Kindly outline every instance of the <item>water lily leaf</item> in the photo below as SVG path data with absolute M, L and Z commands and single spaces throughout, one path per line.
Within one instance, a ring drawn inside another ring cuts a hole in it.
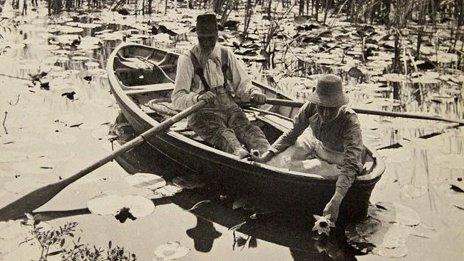
M 184 189 L 191 189 L 203 187 L 205 184 L 197 177 L 177 177 L 172 180 L 172 181 L 175 185 Z
M 112 195 L 103 195 L 94 198 L 88 201 L 87 205 L 91 213 L 99 215 L 107 215 L 120 216 L 122 211 L 127 215 L 131 215 L 135 218 L 139 218 L 144 217 L 152 213 L 155 207 L 152 201 L 144 197 L 140 196 L 130 195 L 126 196 Z
M 396 219 L 397 222 L 404 225 L 409 226 L 415 226 L 420 224 L 420 220 L 421 220 L 419 215 L 416 211 L 411 208 L 398 203 L 394 203 L 397 212 Z
M 388 74 L 384 74 L 383 77 L 384 81 L 391 82 L 407 82 L 408 80 L 406 76 L 401 74 L 397 74 L 392 73 Z
M 87 61 L 91 58 L 84 56 L 73 56 L 71 59 L 75 61 Z
M 156 190 L 155 192 L 161 194 L 161 195 L 166 197 L 167 196 L 172 196 L 181 191 L 182 191 L 182 188 L 172 185 L 166 185 Z
M 380 155 L 385 157 L 386 162 L 397 163 L 407 162 L 411 160 L 412 159 L 412 155 L 410 150 L 406 148 L 400 147 L 399 148 L 395 148 L 378 150 L 379 155 Z
M 115 215 L 119 209 L 123 207 L 121 203 L 122 201 L 122 197 L 117 195 L 101 195 L 89 200 L 87 203 L 87 206 L 91 212 L 92 213 L 100 215 Z
M 423 77 L 413 78 L 412 81 L 413 83 L 430 84 L 438 84 L 442 82 L 439 79 L 427 77 L 428 76 L 421 76 Z
M 441 63 L 448 63 L 457 62 L 458 58 L 457 54 L 449 53 L 445 53 L 441 51 L 437 51 L 439 52 L 435 54 L 432 54 L 429 58 L 431 61 Z
M 181 245 L 180 242 L 176 241 L 173 241 L 160 245 L 156 248 L 154 252 L 155 256 L 154 260 L 172 260 L 179 259 L 186 256 L 189 253 L 190 249 Z
M 403 195 L 410 198 L 417 198 L 423 196 L 427 193 L 427 188 L 424 186 L 419 186 L 409 185 L 410 184 L 401 187 L 401 191 L 402 195 Z
M 102 25 L 103 24 L 93 23 L 76 23 L 75 27 L 76 26 L 82 28 L 88 28 L 92 29 L 101 27 Z
M 90 61 L 88 62 L 86 62 L 85 65 L 88 69 L 94 69 L 99 67 L 99 63 Z
M 154 174 L 148 173 L 136 173 L 136 174 L 126 177 L 125 180 L 129 185 L 139 188 L 144 188 L 152 190 L 155 190 L 162 187 L 166 185 L 166 183 L 165 179 L 161 177 Z
M 450 184 L 450 189 L 456 192 L 463 193 L 464 193 L 464 184 L 461 182 L 452 182 L 454 183 Z
M 404 246 L 400 246 L 402 247 L 388 248 L 383 247 L 381 248 L 374 248 L 372 252 L 377 255 L 386 257 L 395 258 L 399 258 L 407 256 L 408 252 L 406 247 Z

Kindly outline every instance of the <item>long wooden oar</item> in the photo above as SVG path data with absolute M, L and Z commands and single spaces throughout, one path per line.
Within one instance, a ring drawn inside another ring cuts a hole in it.
M 459 126 L 464 126 L 464 121 L 462 120 L 451 119 L 434 116 L 421 115 L 417 114 L 397 112 L 393 112 L 376 110 L 353 108 L 354 111 L 361 114 L 376 115 L 383 116 L 396 117 L 407 118 L 427 120 L 432 120 L 459 124 Z M 266 102 L 267 104 L 276 105 L 296 107 L 300 107 L 305 103 L 303 102 L 295 101 L 291 100 L 279 99 L 272 99 L 268 98 Z
M 153 127 L 132 140 L 123 145 L 122 147 L 87 167 L 81 170 L 77 173 L 63 180 L 43 187 L 33 191 L 4 207 L 0 211 L 0 221 L 4 221 L 21 217 L 26 213 L 30 213 L 35 209 L 46 203 L 62 190 L 75 181 L 117 157 L 127 151 L 144 142 L 144 140 L 151 136 L 164 132 L 175 123 L 188 116 L 202 107 L 207 103 L 204 101 L 199 101 L 199 102 L 172 117 Z

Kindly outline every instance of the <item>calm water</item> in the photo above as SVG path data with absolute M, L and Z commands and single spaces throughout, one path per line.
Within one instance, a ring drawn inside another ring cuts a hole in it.
M 402 148 L 381 150 L 380 154 L 386 157 L 388 169 L 374 191 L 370 202 L 379 203 L 371 208 L 371 218 L 364 223 L 346 230 L 354 248 L 335 235 L 328 240 L 316 240 L 310 232 L 313 217 L 302 217 L 289 221 L 272 214 L 260 216 L 257 220 L 250 220 L 250 210 L 235 207 L 245 194 L 225 199 L 214 193 L 197 190 L 185 190 L 174 195 L 153 200 L 156 206 L 154 213 L 146 217 L 121 223 L 113 217 L 90 214 L 87 209 L 87 199 L 104 194 L 132 194 L 145 195 L 146 191 L 129 186 L 123 179 L 129 175 L 117 162 L 111 162 L 69 187 L 40 209 L 49 217 L 51 226 L 58 226 L 71 221 L 79 222 L 81 241 L 98 246 L 106 246 L 110 240 L 137 255 L 140 260 L 153 260 L 156 247 L 170 241 L 177 241 L 190 250 L 184 260 L 302 260 L 385 259 L 396 256 L 411 260 L 462 259 L 464 202 L 464 194 L 450 190 L 450 184 L 464 178 L 463 153 L 463 131 L 454 129 L 429 139 L 419 139 L 415 137 L 442 130 L 444 125 L 427 122 L 372 116 L 361 116 L 364 132 L 365 143 L 373 147 L 380 147 L 400 142 Z M 109 127 L 115 120 L 119 111 L 111 95 L 104 70 L 106 57 L 123 37 L 133 41 L 163 46 L 171 45 L 165 38 L 130 36 L 129 26 L 143 18 L 124 17 L 110 13 L 85 15 L 65 14 L 48 20 L 43 9 L 38 12 L 29 12 L 28 16 L 3 20 L 1 24 L 3 32 L 1 63 L 0 115 L 3 123 L 0 129 L 0 205 L 5 204 L 36 186 L 64 178 L 111 150 L 108 133 Z M 127 155 L 124 167 L 144 171 L 156 169 L 161 174 L 171 176 L 179 171 L 167 159 L 157 158 L 144 162 L 136 161 L 145 153 L 142 147 Z M 19 260 L 35 258 L 34 252 L 23 245 L 12 244 L 13 239 L 3 235 L 0 257 L 6 260 Z M 37 73 L 41 70 L 48 72 L 48 85 L 36 83 L 34 87 L 27 81 L 15 78 Z M 77 39 L 83 49 L 71 47 L 69 43 Z M 74 101 L 65 95 L 75 92 Z M 236 231 L 229 229 L 240 224 Z

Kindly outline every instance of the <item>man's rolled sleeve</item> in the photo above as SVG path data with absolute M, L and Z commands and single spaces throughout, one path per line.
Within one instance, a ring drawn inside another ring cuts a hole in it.
M 302 106 L 297 114 L 294 119 L 294 124 L 292 128 L 288 131 L 281 135 L 274 143 L 271 150 L 276 154 L 281 152 L 295 143 L 297 139 L 309 125 L 310 109 L 310 103 L 308 102 Z
M 362 156 L 364 148 L 363 145 L 360 125 L 356 115 L 352 113 L 349 118 L 345 127 L 342 137 L 344 141 L 344 156 L 343 165 L 339 167 L 341 167 L 341 174 L 338 178 L 336 184 L 336 192 L 342 196 L 344 196 L 353 183 L 355 179 L 358 174 L 362 169 Z
M 234 53 L 229 49 L 227 49 L 228 55 L 227 54 L 228 59 L 231 76 L 231 85 L 234 89 L 236 95 L 241 98 L 247 100 L 250 98 L 251 94 L 256 92 L 258 93 L 262 93 L 261 89 L 257 87 L 253 86 L 251 79 L 248 74 L 244 69 L 243 62 L 239 61 Z
M 183 110 L 193 105 L 197 102 L 198 94 L 192 91 L 191 90 L 191 84 L 194 74 L 193 66 L 191 62 L 189 57 L 185 55 L 181 55 L 178 60 L 176 77 L 175 82 L 175 86 L 171 96 L 172 103 L 177 109 Z

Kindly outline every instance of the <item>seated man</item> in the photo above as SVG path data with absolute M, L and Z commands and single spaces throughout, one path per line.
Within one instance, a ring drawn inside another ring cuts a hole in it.
M 257 126 L 251 124 L 242 110 L 237 104 L 235 99 L 248 100 L 252 99 L 258 103 L 266 103 L 266 97 L 259 88 L 253 87 L 250 79 L 231 51 L 216 45 L 218 37 L 217 21 L 215 14 L 204 14 L 197 17 L 196 31 L 199 44 L 194 46 L 187 55 L 179 56 L 174 90 L 171 96 L 174 106 L 183 110 L 201 100 L 207 101 L 207 105 L 189 117 L 189 126 L 203 139 L 218 149 L 234 154 L 241 158 L 247 157 L 250 153 L 242 147 L 242 143 L 250 150 L 257 150 L 263 153 L 269 149 L 270 145 L 261 129 Z
M 339 208 L 342 200 L 355 179 L 356 175 L 362 171 L 362 157 L 364 150 L 359 122 L 356 113 L 347 107 L 348 99 L 343 91 L 341 79 L 335 75 L 326 75 L 319 80 L 315 90 L 311 95 L 308 102 L 303 105 L 294 120 L 293 128 L 284 134 L 273 144 L 271 149 L 255 160 L 261 162 L 268 162 L 272 165 L 277 165 L 274 159 L 270 161 L 275 155 L 286 150 L 285 154 L 289 154 L 286 164 L 291 165 L 290 169 L 318 174 L 322 171 L 337 175 L 336 189 L 333 196 L 324 209 L 324 215 L 331 214 L 331 219 L 335 222 L 338 216 Z M 307 127 L 312 133 L 308 138 Z

